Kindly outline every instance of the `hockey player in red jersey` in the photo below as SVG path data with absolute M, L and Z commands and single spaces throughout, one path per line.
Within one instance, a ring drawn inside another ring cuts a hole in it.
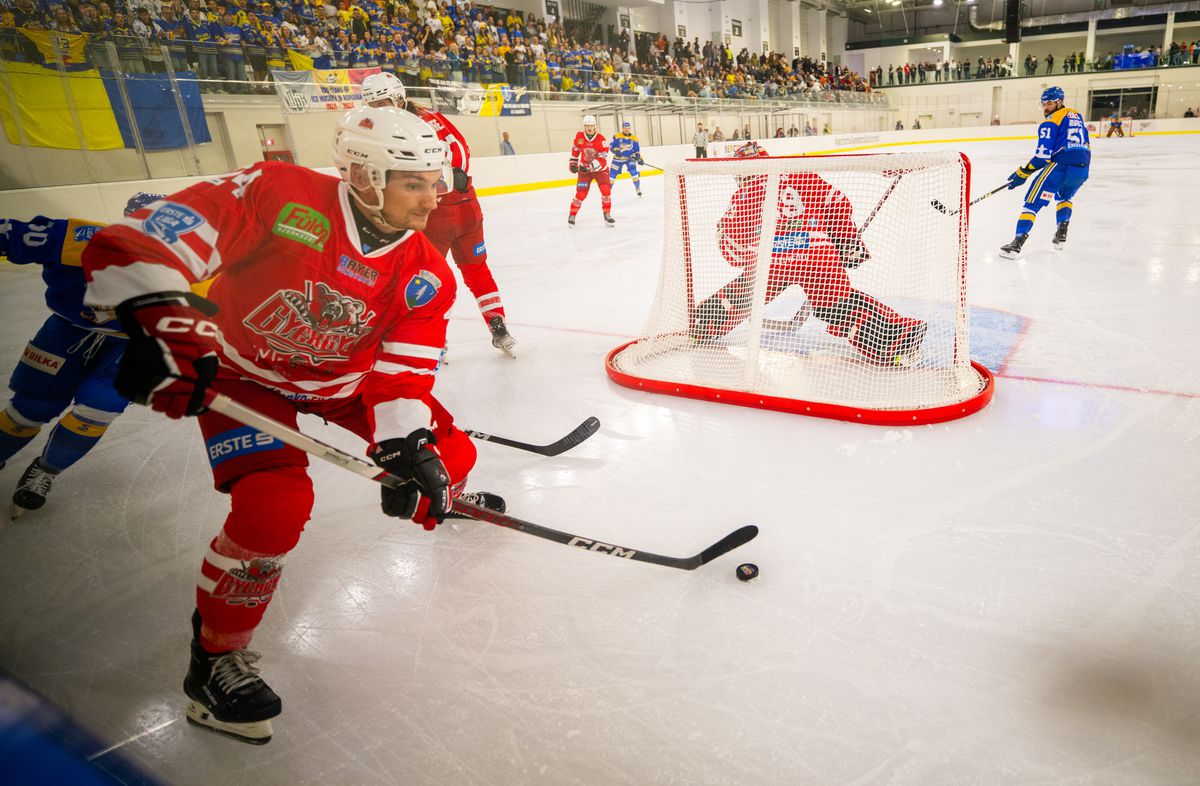
M 598 133 L 595 117 L 588 115 L 583 118 L 583 130 L 576 134 L 572 148 L 570 162 L 570 171 L 577 174 L 576 194 L 571 203 L 568 223 L 573 226 L 583 201 L 587 197 L 591 182 L 595 181 L 600 191 L 603 215 L 606 226 L 612 227 L 616 224 L 611 214 L 611 183 L 607 161 L 608 145 L 604 136 Z
M 853 208 L 846 196 L 817 174 L 809 172 L 780 174 L 777 218 L 766 288 L 767 303 L 792 284 L 802 286 L 813 314 L 826 323 L 829 334 L 845 338 L 862 355 L 876 364 L 909 365 L 915 363 L 928 326 L 924 321 L 903 316 L 852 286 L 847 271 L 871 258 L 852 219 Z M 740 177 L 739 187 L 717 228 L 722 257 L 734 267 L 752 266 L 757 257 L 768 178 L 766 174 Z M 698 341 L 712 341 L 726 334 L 749 315 L 753 290 L 753 273 L 744 273 L 698 305 L 693 315 L 691 334 Z M 754 158 L 768 155 L 753 141 L 736 150 L 735 158 Z
M 495 279 L 488 265 L 481 207 L 470 177 L 470 152 L 465 137 L 453 124 L 442 115 L 407 99 L 404 85 L 394 74 L 378 73 L 366 77 L 362 84 L 364 104 L 375 107 L 392 106 L 410 111 L 430 126 L 447 146 L 452 170 L 452 188 L 438 198 L 438 206 L 427 223 L 423 233 L 443 256 L 450 251 L 465 283 L 472 293 L 491 333 L 493 346 L 516 358 L 515 347 L 517 342 L 507 330 L 505 311 Z
M 197 584 L 190 666 L 184 683 L 189 721 L 252 743 L 267 742 L 282 702 L 258 675 L 258 654 L 245 649 L 277 589 L 285 556 L 296 546 L 314 503 L 306 453 L 203 407 L 209 391 L 219 392 L 295 429 L 299 412 L 315 413 L 367 440 L 374 461 L 409 484 L 381 491 L 384 514 L 411 519 L 431 530 L 446 517 L 454 495 L 499 511 L 504 502 L 494 495 L 462 493 L 476 450 L 431 393 L 456 285 L 446 261 L 420 233 L 446 184 L 445 146 L 427 125 L 408 113 L 366 108 L 350 112 L 339 121 L 333 152 L 341 180 L 290 164 L 267 162 L 198 184 L 144 208 L 96 234 L 83 256 L 90 303 L 120 303 L 115 312 L 130 340 L 115 380 L 120 392 L 174 418 L 197 414 L 217 489 L 230 495 L 231 511 L 203 560 Z M 206 299 L 190 293 L 188 286 L 216 275 Z

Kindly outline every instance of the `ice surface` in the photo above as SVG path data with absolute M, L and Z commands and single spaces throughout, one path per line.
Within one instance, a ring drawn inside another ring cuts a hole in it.
M 1043 210 L 1021 261 L 998 258 L 1017 220 L 1019 194 L 1003 191 L 972 210 L 970 297 L 979 312 L 991 314 L 988 358 L 1000 375 L 993 405 L 952 424 L 890 430 L 640 393 L 608 382 L 602 357 L 640 331 L 653 295 L 662 239 L 661 178 L 647 177 L 640 201 L 627 180 L 615 185 L 615 231 L 602 227 L 598 196 L 591 194 L 574 229 L 566 227 L 569 188 L 483 199 L 489 253 L 521 351 L 516 361 L 496 351 L 470 297 L 459 300 L 450 326 L 452 363 L 439 375 L 438 394 L 464 426 L 537 443 L 552 441 L 592 414 L 604 423 L 596 437 L 555 459 L 483 443 L 471 486 L 503 493 L 516 515 L 585 536 L 673 555 L 691 555 L 740 525 L 759 524 L 759 539 L 693 573 L 616 560 L 482 524 L 460 522 L 433 533 L 381 516 L 374 486 L 328 465 L 315 466 L 317 508 L 254 644 L 285 709 L 266 748 L 249 747 L 187 726 L 182 691 L 195 573 L 228 503 L 212 491 L 197 428 L 135 408 L 118 420 L 90 458 L 57 479 L 49 505 L 0 531 L 0 663 L 169 783 L 344 784 L 1179 784 L 1200 782 L 1200 234 L 1195 217 L 1200 136 L 1097 140 L 1091 180 L 1080 191 L 1066 251 L 1052 251 L 1053 210 Z M 0 265 L 0 374 L 7 375 L 44 316 L 37 271 Z M 994 187 L 1033 152 L 1031 141 L 970 145 L 975 195 Z M 305 430 L 357 453 L 356 439 L 308 418 Z M 27 448 L 0 473 L 5 496 L 35 452 Z M 755 583 L 737 582 L 733 568 L 749 560 L 763 570 Z

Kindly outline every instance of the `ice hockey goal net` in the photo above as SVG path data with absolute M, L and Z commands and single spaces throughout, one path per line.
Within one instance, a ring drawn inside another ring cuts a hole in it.
M 889 154 L 687 161 L 666 171 L 666 228 L 656 297 L 642 336 L 609 352 L 606 369 L 613 380 L 628 387 L 695 398 L 875 424 L 929 423 L 958 418 L 983 408 L 992 397 L 991 373 L 969 359 L 967 284 L 969 161 L 956 152 L 906 152 Z
M 1134 134 L 1134 121 L 1132 117 L 1125 116 L 1116 119 L 1116 122 L 1111 118 L 1103 118 L 1100 122 L 1098 135 L 1102 137 L 1132 137 Z

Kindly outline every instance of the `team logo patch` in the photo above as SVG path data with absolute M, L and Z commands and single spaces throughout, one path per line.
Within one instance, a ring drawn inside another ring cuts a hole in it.
M 360 261 L 353 259 L 346 255 L 341 255 L 336 271 L 354 280 L 372 287 L 376 284 L 379 275 L 377 271 Z
M 347 360 L 353 344 L 369 331 L 376 312 L 367 311 L 365 302 L 344 295 L 321 282 L 306 282 L 304 292 L 293 290 L 279 290 L 262 303 L 242 321 L 244 325 L 264 337 L 270 349 L 284 357 L 292 365 L 303 363 L 318 365 L 325 362 Z
M 1048 202 L 1054 200 L 1054 192 L 1044 191 L 1040 194 L 1040 199 L 1044 200 Z
M 91 240 L 102 227 L 94 225 L 87 225 L 81 226 L 75 228 L 73 234 L 73 241 L 80 243 L 85 243 Z
M 427 304 L 436 296 L 441 286 L 441 281 L 437 276 L 427 270 L 422 270 L 409 281 L 404 292 L 406 304 L 410 310 Z
M 486 247 L 485 242 L 481 242 L 473 247 L 473 256 L 480 256 L 486 253 Z
M 276 219 L 272 232 L 277 235 L 300 243 L 321 252 L 331 234 L 331 225 L 329 219 L 312 207 L 289 201 L 280 211 Z
M 221 433 L 205 440 L 211 466 L 215 467 L 228 460 L 263 451 L 280 449 L 284 448 L 284 443 L 267 434 L 258 431 L 248 426 L 243 426 Z
M 205 219 L 189 207 L 174 203 L 167 203 L 157 209 L 148 217 L 144 221 L 143 226 L 147 233 L 162 240 L 167 243 L 176 243 L 181 235 L 194 231 L 205 223 Z
M 31 344 L 27 344 L 19 361 L 38 370 L 51 375 L 56 375 L 65 364 L 65 358 L 42 350 Z
M 210 594 L 212 599 L 223 601 L 229 605 L 242 606 L 250 608 L 269 602 L 280 581 L 283 561 L 278 557 L 264 557 L 241 561 L 239 567 L 232 567 L 225 571 Z

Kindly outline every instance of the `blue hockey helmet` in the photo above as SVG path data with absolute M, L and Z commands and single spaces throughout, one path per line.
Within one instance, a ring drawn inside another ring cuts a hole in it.
M 1065 101 L 1065 93 L 1061 87 L 1053 86 L 1044 90 L 1041 95 L 1041 102 L 1056 101 Z
M 632 126 L 631 122 L 627 121 L 623 121 L 622 124 L 622 128 L 625 129 L 630 129 L 633 127 Z
M 124 209 L 124 215 L 129 216 L 138 210 L 147 205 L 164 198 L 164 195 L 144 192 L 138 192 L 129 199 Z

